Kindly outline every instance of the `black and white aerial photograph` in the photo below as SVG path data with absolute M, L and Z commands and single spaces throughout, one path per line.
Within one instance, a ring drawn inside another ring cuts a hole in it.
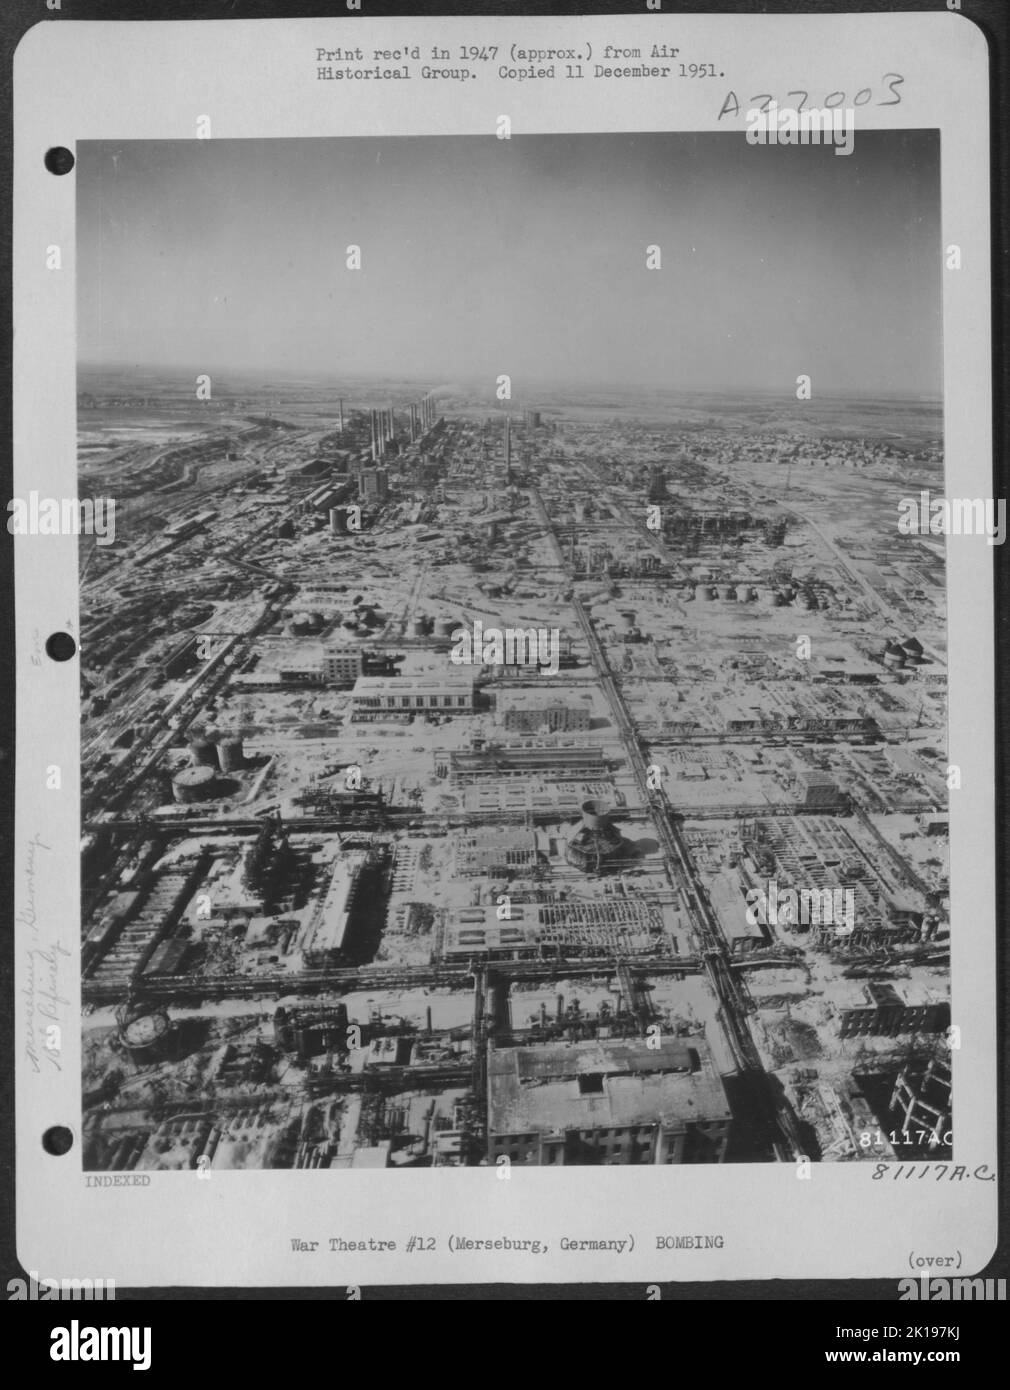
M 80 614 L 83 1168 L 94 1171 L 898 1162 L 951 1157 L 952 1139 L 947 727 L 940 133 L 929 129 L 858 130 L 850 147 L 750 142 L 742 131 L 89 141 L 76 144 L 77 406 Z

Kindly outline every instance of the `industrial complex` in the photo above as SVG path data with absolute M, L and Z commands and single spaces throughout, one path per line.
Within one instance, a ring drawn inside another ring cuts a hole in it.
M 513 402 L 483 388 L 404 381 L 222 382 L 199 408 L 181 384 L 98 369 L 82 373 L 79 408 L 81 494 L 116 497 L 121 517 L 114 545 L 81 538 L 83 1144 L 86 1168 L 108 1170 L 883 1161 L 951 1153 L 944 537 L 897 533 L 894 496 L 944 486 L 939 413 L 918 401 L 877 414 L 854 405 L 764 401 L 759 412 L 727 397 L 580 391 Z M 488 646 L 493 633 L 533 633 L 527 640 Z

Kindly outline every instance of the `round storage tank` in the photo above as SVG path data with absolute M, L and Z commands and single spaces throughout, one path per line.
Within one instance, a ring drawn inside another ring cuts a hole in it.
M 208 766 L 194 766 L 177 773 L 172 780 L 174 798 L 178 803 L 188 804 L 209 799 L 214 795 L 215 785 L 215 769 Z
M 438 618 L 435 624 L 435 636 L 450 638 L 459 625 L 454 618 L 442 615 Z
M 905 652 L 900 646 L 892 642 L 888 642 L 885 647 L 883 656 L 884 664 L 893 668 L 899 668 L 905 665 Z
M 750 585 L 746 584 L 739 584 L 736 588 L 736 597 L 738 601 L 743 602 L 749 601 L 752 597 L 752 589 Z
M 198 766 L 213 767 L 217 765 L 216 748 L 214 742 L 205 737 L 194 738 L 189 744 L 188 749 L 192 764 Z
M 411 627 L 412 635 L 416 637 L 423 637 L 426 632 L 426 624 L 423 617 L 418 617 L 413 620 Z
M 736 599 L 736 585 L 728 583 L 723 583 L 718 586 L 718 592 L 720 599 L 727 600 Z
M 713 590 L 709 585 L 700 584 L 695 586 L 694 594 L 696 600 L 703 601 L 710 601 L 713 596 Z
M 159 1010 L 138 1014 L 120 1025 L 119 1036 L 131 1059 L 137 1062 L 145 1062 L 157 1059 L 163 1051 L 172 1029 L 172 1024 L 167 1012 Z
M 243 767 L 245 760 L 242 739 L 238 737 L 229 737 L 222 740 L 218 746 L 218 765 L 223 772 L 232 771 Z

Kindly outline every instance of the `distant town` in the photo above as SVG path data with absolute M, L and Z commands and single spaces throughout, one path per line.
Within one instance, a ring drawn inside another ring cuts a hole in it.
M 559 386 L 516 401 L 481 386 L 387 379 L 251 379 L 212 373 L 199 400 L 191 373 L 82 367 L 79 382 L 79 497 L 115 500 L 115 538 L 81 535 L 83 1159 L 88 1171 L 867 1161 L 950 1156 L 951 1115 L 944 536 L 899 530 L 899 499 L 943 490 L 942 414 L 936 400 L 766 397 Z M 490 651 L 489 631 L 515 637 Z

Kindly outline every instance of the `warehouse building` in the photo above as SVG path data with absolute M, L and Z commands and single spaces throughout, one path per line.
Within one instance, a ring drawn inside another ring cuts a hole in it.
M 503 1157 L 514 1163 L 544 1166 L 572 1164 L 663 1164 L 724 1161 L 730 1133 L 732 1112 L 703 1040 L 664 1039 L 656 1050 L 643 1040 L 600 1040 L 493 1050 L 488 1053 L 488 1159 L 491 1164 Z

